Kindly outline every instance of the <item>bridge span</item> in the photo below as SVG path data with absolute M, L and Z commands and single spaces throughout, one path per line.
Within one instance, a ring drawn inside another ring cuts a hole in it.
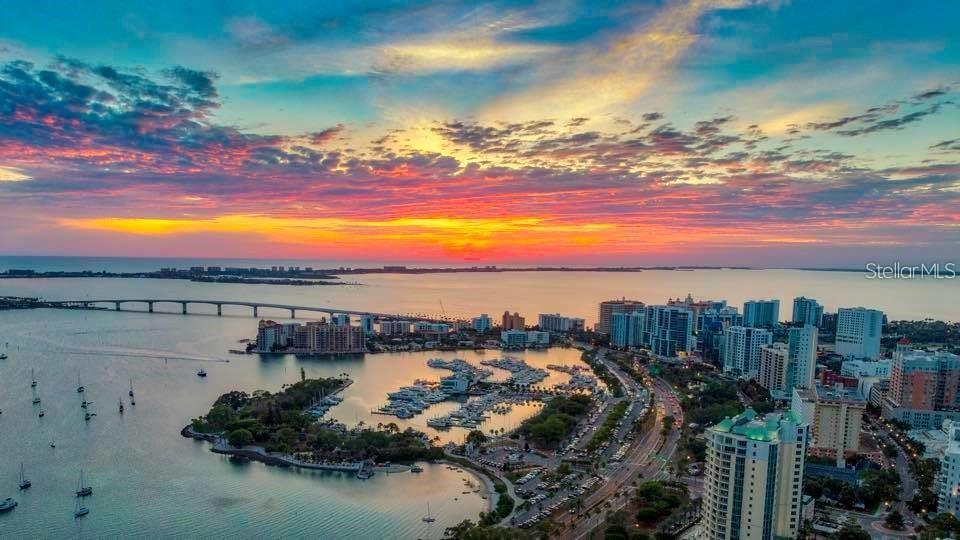
M 121 311 L 121 306 L 125 304 L 146 304 L 148 312 L 153 313 L 155 304 L 180 304 L 182 313 L 189 314 L 188 305 L 193 304 L 212 305 L 217 307 L 217 315 L 221 316 L 223 312 L 223 306 L 235 306 L 252 308 L 253 317 L 258 317 L 259 308 L 267 308 L 289 310 L 291 318 L 296 318 L 297 311 L 327 314 L 332 319 L 334 315 L 341 314 L 361 316 L 371 316 L 379 320 L 404 320 L 416 322 L 450 322 L 438 318 L 410 315 L 381 313 L 337 308 L 241 301 L 194 299 L 84 299 L 80 300 L 61 300 L 45 301 L 51 307 L 97 309 L 100 304 L 113 304 L 115 311 Z

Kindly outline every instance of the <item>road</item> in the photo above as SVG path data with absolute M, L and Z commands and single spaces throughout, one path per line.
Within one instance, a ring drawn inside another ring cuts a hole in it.
M 611 511 L 624 506 L 628 501 L 628 497 L 614 497 L 637 479 L 653 479 L 661 474 L 675 451 L 679 437 L 679 430 L 673 429 L 665 441 L 661 433 L 662 419 L 670 414 L 676 419 L 675 426 L 683 426 L 683 412 L 673 394 L 670 386 L 664 380 L 654 379 L 652 389 L 655 396 L 655 423 L 625 456 L 621 466 L 609 473 L 604 483 L 583 501 L 584 514 L 562 514 L 554 520 L 563 527 L 560 537 L 568 539 L 577 540 L 585 537 L 602 522 L 605 511 L 598 516 L 587 516 L 586 510 L 596 508 L 613 498 Z M 611 362 L 606 359 L 606 350 L 601 349 L 597 357 L 624 383 L 626 388 L 633 392 L 639 391 L 640 385 L 631 378 L 626 376 Z M 666 459 L 662 460 L 654 457 L 658 452 Z

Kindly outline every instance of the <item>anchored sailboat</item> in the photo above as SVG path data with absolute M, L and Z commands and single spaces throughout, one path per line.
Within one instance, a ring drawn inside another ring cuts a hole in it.
M 83 393 L 85 391 L 85 387 L 81 384 L 80 374 L 78 372 L 77 379 L 77 390 L 75 390 L 79 393 Z
M 92 495 L 92 487 L 84 485 L 84 476 L 82 468 L 80 472 L 80 477 L 78 486 L 78 490 L 76 492 L 76 497 L 84 497 Z
M 84 516 L 89 513 L 89 509 L 81 505 L 80 500 L 78 499 L 76 500 L 75 513 L 74 511 L 75 518 L 79 518 Z
M 37 385 L 37 381 L 35 375 L 34 369 L 32 367 L 31 372 L 31 387 L 35 389 Z
M 427 516 L 422 518 L 422 521 L 430 523 L 437 521 L 431 515 L 429 501 L 427 504 Z
M 21 462 L 20 477 L 20 481 L 19 486 L 21 490 L 29 489 L 32 485 L 31 481 L 26 478 L 24 472 L 24 466 Z

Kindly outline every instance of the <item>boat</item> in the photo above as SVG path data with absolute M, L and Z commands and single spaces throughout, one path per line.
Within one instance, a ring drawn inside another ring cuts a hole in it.
M 206 377 L 207 375 L 206 371 L 202 368 L 197 372 L 197 376 L 200 377 Z
M 33 396 L 32 403 L 35 404 L 39 404 L 41 403 L 41 399 L 36 395 Z
M 92 486 L 84 486 L 84 477 L 82 468 L 80 472 L 80 477 L 78 486 L 78 490 L 76 492 L 76 497 L 84 497 L 92 495 Z
M 45 411 L 41 409 L 39 412 L 38 417 L 43 418 L 45 415 Z
M 85 418 L 84 416 L 85 421 L 88 421 L 93 417 L 97 415 L 94 413 L 85 413 Z
M 51 440 L 50 445 L 51 448 L 56 448 L 56 445 L 55 441 Z
M 6 354 L 2 353 L 0 353 L 0 360 L 5 360 L 9 357 Z
M 6 512 L 11 510 L 15 508 L 18 504 L 13 498 L 7 498 L 0 503 L 0 513 Z
M 76 391 L 79 393 L 83 393 L 85 391 L 85 387 L 81 384 L 80 375 L 78 372 L 77 378 L 77 382 L 78 386 Z
M 129 392 L 128 393 L 129 397 L 134 397 L 134 393 L 132 381 L 132 377 L 130 380 Z
M 410 470 L 411 470 L 412 473 L 420 473 L 424 471 L 425 470 L 421 467 L 417 465 L 413 465 Z
M 75 518 L 79 518 L 84 516 L 89 513 L 89 509 L 85 507 L 80 504 L 79 498 L 76 502 L 76 505 L 74 514 Z
M 435 522 L 437 520 L 431 516 L 429 503 L 427 503 L 428 510 L 427 512 L 427 516 L 422 518 L 422 521 L 429 523 Z
M 36 381 L 34 369 L 31 369 L 31 386 L 32 388 L 36 388 L 37 384 L 37 379 Z
M 32 485 L 31 481 L 26 478 L 24 472 L 24 466 L 21 462 L 20 477 L 20 481 L 19 486 L 20 490 L 24 490 L 30 488 Z
M 124 410 L 124 405 L 121 400 L 118 401 L 119 405 L 119 413 L 122 414 L 123 414 Z

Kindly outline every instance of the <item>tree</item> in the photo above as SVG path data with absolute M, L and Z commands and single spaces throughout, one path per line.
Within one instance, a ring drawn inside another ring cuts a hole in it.
M 252 444 L 254 440 L 253 434 L 249 430 L 243 429 L 238 429 L 229 433 L 228 438 L 228 443 L 235 447 L 243 447 Z
M 478 447 L 489 439 L 482 431 L 478 430 L 473 430 L 469 432 L 466 438 L 466 442 L 472 444 L 476 447 Z
M 885 526 L 890 529 L 899 531 L 904 530 L 905 526 L 905 522 L 902 514 L 898 510 L 894 510 L 888 514 L 885 521 Z
M 662 418 L 663 428 L 663 432 L 665 435 L 671 431 L 675 422 L 675 418 L 669 415 Z
M 300 372 L 301 378 L 301 382 L 303 382 L 306 380 L 306 376 L 305 371 L 303 367 L 301 367 Z
M 851 517 L 844 524 L 837 533 L 834 533 L 833 540 L 871 540 L 871 537 L 869 533 L 863 529 L 855 519 Z

